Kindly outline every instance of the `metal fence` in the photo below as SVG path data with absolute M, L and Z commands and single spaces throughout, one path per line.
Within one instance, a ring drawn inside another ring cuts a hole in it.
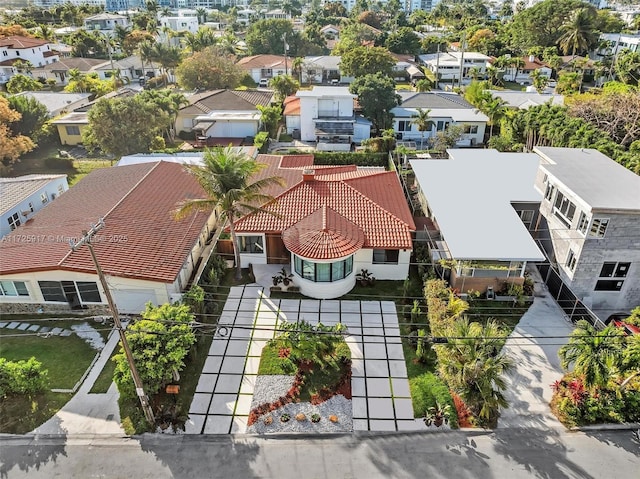
M 585 320 L 598 329 L 602 329 L 605 326 L 601 319 L 580 301 L 570 288 L 563 282 L 558 272 L 549 264 L 538 264 L 537 267 L 544 282 L 550 293 L 567 316 L 568 319 L 574 323 L 580 320 Z

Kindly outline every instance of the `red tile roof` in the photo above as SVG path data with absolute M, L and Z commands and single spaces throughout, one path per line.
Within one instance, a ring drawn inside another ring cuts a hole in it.
M 285 116 L 293 116 L 300 115 L 300 98 L 293 96 L 289 96 L 291 97 L 287 97 L 283 103 L 284 107 L 283 114 Z
M 326 205 L 322 205 L 317 210 L 282 232 L 282 238 L 285 245 L 290 251 L 300 256 L 311 259 L 321 259 L 345 257 L 354 253 L 363 246 L 365 237 L 361 228 Z
M 0 46 L 7 47 L 14 49 L 19 49 L 32 48 L 42 46 L 48 44 L 49 42 L 45 40 L 17 35 L 15 35 L 2 38 L 0 38 Z
M 235 64 L 245 69 L 268 68 L 275 68 L 284 67 L 285 63 L 285 58 L 283 55 L 263 54 L 245 57 L 240 60 Z M 287 65 L 289 69 L 291 66 L 291 58 L 289 58 Z
M 246 215 L 237 222 L 235 231 L 245 233 L 252 232 L 281 233 L 288 248 L 302 256 L 314 259 L 333 259 L 346 256 L 359 243 L 357 230 L 362 230 L 365 240 L 358 248 L 411 249 L 411 232 L 416 229 L 396 173 L 377 169 L 357 168 L 353 165 L 321 167 L 314 166 L 314 178 L 302 181 L 303 168 L 285 168 L 280 165 L 291 161 L 274 155 L 259 155 L 257 161 L 267 164 L 258 177 L 273 176 L 282 176 L 289 186 L 278 193 L 270 191 L 271 195 L 276 197 L 259 211 Z
M 11 274 L 31 271 L 60 270 L 96 273 L 87 248 L 71 253 L 67 238 L 77 238 L 100 218 L 104 218 L 105 226 L 96 236 L 94 243 L 96 253 L 103 269 L 107 275 L 168 283 L 174 282 L 211 213 L 197 212 L 180 221 L 173 219 L 172 212 L 178 203 L 187 198 L 204 197 L 204 192 L 193 176 L 176 163 L 156 162 L 95 170 L 42 210 L 31 220 L 4 238 L 0 245 L 0 274 Z M 30 242 L 24 238 L 34 238 Z

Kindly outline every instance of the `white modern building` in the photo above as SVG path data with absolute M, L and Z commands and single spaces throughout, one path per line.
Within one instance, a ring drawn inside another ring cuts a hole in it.
M 125 27 L 129 26 L 129 21 L 126 16 L 122 15 L 107 13 L 102 13 L 90 16 L 85 18 L 84 23 L 84 27 L 86 30 L 93 31 L 109 32 L 114 30 L 118 26 Z
M 462 72 L 463 83 L 472 79 L 470 72 L 474 68 L 479 76 L 483 76 L 486 72 L 486 68 L 490 59 L 489 56 L 476 52 L 449 51 L 437 53 L 419 55 L 419 61 L 432 72 L 437 76 L 438 81 L 448 82 L 459 81 Z
M 49 42 L 44 40 L 28 37 L 14 35 L 3 38 L 0 38 L 0 85 L 8 82 L 11 77 L 22 70 L 20 63 L 28 63 L 32 68 L 40 67 L 59 61 L 59 56 L 57 52 L 53 51 Z

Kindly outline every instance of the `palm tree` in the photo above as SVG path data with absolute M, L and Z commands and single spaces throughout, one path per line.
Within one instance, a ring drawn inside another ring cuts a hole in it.
M 492 137 L 493 133 L 494 125 L 502 119 L 505 115 L 507 102 L 501 98 L 495 97 L 489 93 L 484 99 L 483 97 L 479 110 L 489 117 L 490 130 L 489 139 Z
M 148 41 L 143 41 L 138 45 L 138 49 L 140 56 L 142 64 L 143 76 L 146 76 L 145 67 L 145 62 L 151 62 L 153 55 L 153 44 Z
M 181 51 L 179 47 L 167 46 L 161 43 L 157 43 L 153 45 L 151 52 L 151 60 L 160 63 L 164 71 L 165 79 L 164 83 L 166 87 L 166 82 L 169 70 L 173 69 L 180 63 L 181 55 Z
M 533 83 L 533 85 L 538 93 L 542 93 L 545 89 L 549 83 L 549 79 L 546 75 L 542 74 L 540 69 L 535 69 L 530 73 L 530 77 Z
M 207 19 L 207 12 L 205 8 L 196 8 L 196 13 L 199 25 L 200 24 L 205 23 Z
M 228 221 L 230 233 L 234 249 L 237 281 L 241 278 L 240 259 L 240 252 L 235 229 L 235 222 L 246 213 L 264 210 L 260 207 L 273 198 L 261 192 L 267 187 L 274 185 L 284 186 L 284 180 L 279 177 L 265 177 L 252 181 L 253 177 L 266 165 L 258 163 L 254 159 L 228 147 L 206 150 L 203 158 L 204 166 L 189 165 L 185 166 L 196 178 L 206 193 L 207 198 L 187 200 L 180 204 L 175 214 L 177 218 L 182 218 L 191 213 L 198 210 L 215 208 L 219 210 L 221 219 Z
M 593 12 L 586 8 L 579 8 L 573 12 L 569 18 L 560 28 L 561 35 L 558 40 L 558 44 L 566 56 L 570 51 L 575 58 L 576 52 L 585 52 L 596 40 Z
M 299 83 L 302 84 L 302 71 L 304 64 L 304 58 L 300 57 L 296 57 L 294 58 L 293 58 L 291 63 L 292 73 L 297 73 Z
M 558 352 L 563 368 L 568 369 L 572 364 L 575 373 L 584 377 L 584 385 L 589 388 L 597 386 L 603 387 L 607 385 L 612 376 L 619 366 L 624 338 L 624 333 L 614 325 L 610 325 L 599 331 L 585 320 L 580 320 L 566 345 L 562 346 Z
M 175 122 L 178 114 L 181 107 L 189 104 L 189 102 L 185 96 L 181 93 L 177 93 L 168 89 L 161 90 L 148 90 L 142 93 L 143 95 L 168 114 L 167 136 L 170 140 L 174 141 L 174 134 Z
M 453 322 L 447 327 L 446 336 L 450 338 L 447 344 L 435 346 L 439 365 L 438 370 L 451 389 L 461 396 L 481 425 L 492 427 L 496 425 L 500 409 L 509 407 L 503 392 L 507 389 L 503 376 L 513 368 L 513 361 L 501 352 L 506 336 L 495 321 L 490 321 L 484 326 L 476 322 L 469 322 L 468 318 L 464 317 Z
M 431 120 L 430 115 L 431 109 L 427 109 L 417 108 L 418 115 L 410 122 L 416 125 L 418 129 L 421 133 L 421 149 L 425 148 L 424 147 L 424 131 L 431 131 L 433 125 L 433 121 Z
M 416 91 L 421 92 L 427 92 L 431 91 L 434 85 L 434 83 L 431 79 L 427 78 L 425 78 L 418 80 L 415 85 Z

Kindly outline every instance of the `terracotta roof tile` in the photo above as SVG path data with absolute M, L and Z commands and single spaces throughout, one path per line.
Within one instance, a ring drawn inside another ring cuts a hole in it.
M 204 192 L 193 176 L 186 172 L 179 163 L 157 162 L 95 170 L 68 191 L 35 215 L 33 219 L 6 237 L 0 245 L 0 274 L 48 270 L 67 270 L 92 273 L 96 272 L 86 247 L 71 253 L 67 238 L 77 238 L 100 218 L 104 218 L 105 226 L 98 234 L 94 246 L 102 267 L 107 275 L 171 283 L 175 280 L 195 243 L 210 214 L 209 212 L 198 212 L 177 222 L 171 214 L 180 200 L 205 196 Z M 37 237 L 39 241 L 25 242 L 19 238 Z
M 327 206 L 323 205 L 317 210 L 282 232 L 282 238 L 285 245 L 290 251 L 300 256 L 311 259 L 320 259 L 345 257 L 354 253 L 360 249 L 364 243 L 364 232 L 354 223 Z
M 245 57 L 239 60 L 236 64 L 244 69 L 267 68 L 273 68 L 284 67 L 285 61 L 285 57 L 280 55 L 264 54 L 258 55 Z
M 0 46 L 5 46 L 14 49 L 21 49 L 32 48 L 41 46 L 45 45 L 49 43 L 48 41 L 35 38 L 22 36 L 18 35 L 14 35 L 3 38 L 0 38 Z
M 236 225 L 237 232 L 262 232 L 279 233 L 295 225 L 322 207 L 329 208 L 359 227 L 364 233 L 365 240 L 363 246 L 369 248 L 407 249 L 412 247 L 411 232 L 416 229 L 405 201 L 404 210 L 398 200 L 403 194 L 398 180 L 391 182 L 389 176 L 396 173 L 382 173 L 375 171 L 369 173 L 361 179 L 364 184 L 355 180 L 338 179 L 334 181 L 320 177 L 307 181 L 301 181 L 294 185 L 263 207 L 265 211 L 252 213 L 240 219 Z M 329 255 L 327 248 L 322 249 L 313 256 L 318 258 L 323 251 Z M 374 196 L 375 200 L 370 197 L 359 189 L 366 191 Z M 386 194 L 392 200 L 384 200 Z M 335 258 L 330 256 L 324 259 Z

